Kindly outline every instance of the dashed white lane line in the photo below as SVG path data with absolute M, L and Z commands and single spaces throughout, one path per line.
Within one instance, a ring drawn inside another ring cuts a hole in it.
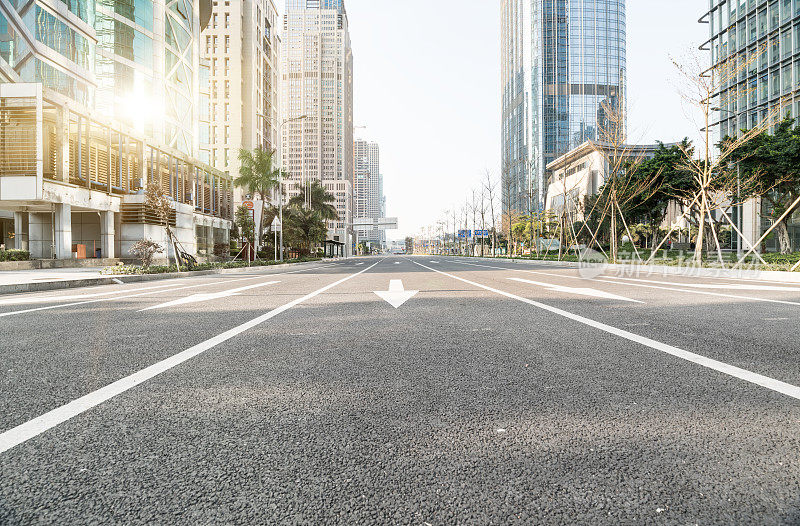
M 196 288 L 235 282 L 241 281 L 255 278 L 241 278 L 230 280 L 216 281 L 209 283 L 178 287 L 166 288 L 161 288 L 158 290 L 135 294 L 130 294 L 119 296 L 62 304 L 13 311 L 0 313 L 0 318 L 40 311 L 97 303 L 132 298 L 141 297 Z
M 675 288 L 652 285 L 648 285 L 623 281 L 614 281 L 622 279 L 609 276 L 602 276 L 591 280 L 578 276 L 574 276 L 522 269 L 513 269 L 502 267 L 476 264 L 457 261 L 457 263 L 472 266 L 514 272 L 519 272 L 531 274 L 543 275 L 560 278 L 576 280 L 602 282 L 611 283 L 624 286 L 668 290 L 690 294 L 711 296 L 759 302 L 772 303 L 800 306 L 799 302 L 745 296 L 719 293 L 693 289 Z M 676 285 L 682 287 L 685 285 Z
M 264 314 L 252 320 L 227 331 L 104 387 L 0 434 L 0 454 L 41 434 L 169 370 L 267 321 L 292 308 L 327 291 L 375 267 L 378 263 L 366 268 Z
M 627 281 L 638 282 L 653 284 L 666 285 L 702 289 L 761 291 L 784 291 L 800 293 L 800 288 L 795 287 L 768 285 L 758 285 L 735 283 L 728 284 L 688 283 L 680 283 L 665 281 L 660 281 L 645 279 L 628 278 L 617 276 L 603 276 L 610 278 Z
M 580 323 L 676 357 L 702 366 L 785 395 L 800 401 L 800 387 L 790 384 L 685 350 L 596 321 L 582 316 L 475 282 L 414 262 L 419 266 L 454 279 L 474 286 L 536 307 Z
M 234 279 L 220 280 L 212 282 L 187 286 L 177 287 L 173 285 L 167 285 L 150 287 L 142 289 L 134 289 L 126 292 L 131 292 L 139 290 L 144 290 L 149 291 L 138 294 L 128 294 L 120 296 L 109 297 L 63 304 L 19 310 L 2 313 L 0 313 L 0 318 L 40 311 L 111 301 L 152 295 L 164 293 L 203 287 L 221 284 L 234 283 L 239 281 L 259 279 L 265 277 L 272 277 L 287 274 L 306 272 L 327 267 L 313 267 L 315 268 L 303 269 L 276 274 L 267 274 Z M 102 293 L 103 296 L 120 293 L 118 291 L 107 293 Z M 92 295 L 87 295 L 83 297 L 92 297 Z
M 196 303 L 205 302 L 235 296 L 242 292 L 279 283 L 279 281 L 267 281 L 269 282 L 260 283 L 218 292 L 202 294 L 195 294 L 187 297 L 181 298 L 139 310 L 138 312 L 142 312 L 146 311 Z
M 584 296 L 621 301 L 644 304 L 644 302 L 627 298 L 603 291 L 589 288 L 574 288 L 542 282 L 538 282 L 520 278 L 507 278 L 507 279 L 518 282 L 534 285 L 545 288 L 551 291 Z

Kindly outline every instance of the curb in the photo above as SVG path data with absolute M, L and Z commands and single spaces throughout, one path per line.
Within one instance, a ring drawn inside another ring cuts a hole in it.
M 305 265 L 346 261 L 352 258 L 339 258 L 337 259 L 323 259 L 318 261 L 280 264 L 276 265 L 197 271 L 178 272 L 172 273 L 140 275 L 110 275 L 106 277 L 71 280 L 13 284 L 9 285 L 0 285 L 0 295 L 5 295 L 58 290 L 96 286 L 154 281 L 172 279 L 178 279 L 202 276 L 234 274 L 256 271 L 282 269 Z
M 460 257 L 456 259 L 491 261 L 502 261 L 511 263 L 536 264 L 555 266 L 564 266 L 589 270 L 599 275 L 606 271 L 610 271 L 619 276 L 651 276 L 655 275 L 691 277 L 704 277 L 738 279 L 744 279 L 785 283 L 795 283 L 800 284 L 800 272 L 744 270 L 717 269 L 698 267 L 683 267 L 656 265 L 632 265 L 583 263 L 563 261 L 553 261 L 501 258 L 479 257 Z

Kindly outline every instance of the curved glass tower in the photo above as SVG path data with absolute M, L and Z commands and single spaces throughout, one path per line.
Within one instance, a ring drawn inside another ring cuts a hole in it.
M 544 201 L 546 167 L 549 162 L 589 140 L 602 140 L 600 129 L 608 125 L 606 108 L 610 105 L 624 110 L 624 93 L 626 70 L 625 0 L 502 0 L 502 142 L 503 209 L 520 213 L 539 209 Z

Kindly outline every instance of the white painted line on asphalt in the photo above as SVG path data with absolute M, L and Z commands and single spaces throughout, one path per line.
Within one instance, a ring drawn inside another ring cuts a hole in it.
M 115 283 L 120 284 L 124 284 L 124 282 L 117 278 L 113 278 L 112 281 Z
M 613 276 L 601 276 L 620 280 L 665 285 L 703 289 L 741 290 L 760 291 L 779 291 L 800 292 L 800 288 L 796 287 L 765 285 L 732 284 L 682 283 L 631 278 Z
M 327 267 L 313 267 L 315 268 L 303 269 L 276 274 L 269 274 L 224 280 L 188 286 L 176 287 L 173 285 L 167 285 L 157 286 L 140 289 L 134 289 L 128 292 L 139 290 L 143 290 L 152 291 L 139 294 L 131 294 L 120 296 L 56 305 L 0 313 L 0 318 L 34 312 L 96 303 L 124 299 L 147 296 L 157 294 L 176 291 L 210 286 L 225 283 L 232 283 L 245 280 L 251 280 L 266 277 L 273 277 L 288 274 L 305 272 Z M 103 293 L 103 295 L 118 294 L 119 290 L 111 293 Z
M 420 292 L 416 290 L 405 291 L 402 280 L 390 280 L 389 291 L 375 291 L 374 293 L 397 309 L 410 299 Z
M 644 302 L 627 298 L 610 293 L 595 289 L 587 288 L 574 288 L 542 282 L 538 282 L 520 278 L 506 278 L 510 280 L 539 286 L 555 292 L 561 292 L 569 294 L 581 295 L 605 299 L 616 300 L 642 304 Z
M 603 276 L 590 280 L 579 276 L 575 276 L 522 269 L 515 269 L 493 266 L 476 264 L 457 261 L 459 264 L 485 268 L 550 276 L 567 279 L 612 283 L 616 285 L 644 288 L 649 288 L 676 291 L 690 294 L 711 296 L 745 300 L 759 302 L 773 303 L 800 306 L 800 303 L 788 301 L 753 297 L 718 293 L 691 289 L 671 288 L 652 285 L 647 285 L 622 281 L 611 281 L 622 279 L 609 276 Z
M 431 264 L 439 264 L 439 261 L 430 261 Z
M 399 265 L 401 263 L 399 262 L 394 262 L 395 265 Z
M 0 434 L 0 454 L 41 434 L 153 378 L 267 321 L 292 308 L 327 291 L 375 267 L 378 263 L 371 266 L 266 313 L 252 320 L 227 331 L 137 372 L 22 424 Z
M 66 295 L 54 296 L 54 295 L 31 297 L 21 297 L 4 300 L 0 300 L 0 305 L 13 305 L 31 303 L 41 303 L 81 299 L 94 298 L 117 295 L 121 292 L 118 288 L 114 290 L 107 292 Z M 123 291 L 127 293 L 161 289 L 175 287 L 175 283 L 130 289 Z
M 678 288 L 627 282 L 617 281 L 620 278 L 604 277 L 600 277 L 599 279 L 608 283 L 635 287 L 674 291 L 698 295 L 702 295 L 738 299 L 759 302 L 774 303 L 787 305 L 800 306 L 800 302 L 793 302 L 789 301 L 763 298 L 736 295 L 697 290 L 690 290 Z
M 719 361 L 666 344 L 560 309 L 456 276 L 416 262 L 419 266 L 468 284 L 536 307 L 580 323 L 676 357 L 702 366 L 785 395 L 800 401 L 800 387 L 790 384 Z
M 138 312 L 142 312 L 151 310 L 167 308 L 168 307 L 204 302 L 234 296 L 244 291 L 267 286 L 279 283 L 279 281 L 270 281 L 263 283 L 255 284 L 219 292 L 202 294 L 196 294 L 139 310 Z

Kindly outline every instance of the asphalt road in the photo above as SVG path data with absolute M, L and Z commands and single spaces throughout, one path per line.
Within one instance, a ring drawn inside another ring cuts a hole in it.
M 369 258 L 243 273 L 0 298 L 0 524 L 800 524 L 800 286 L 728 279 L 640 276 L 584 278 L 578 271 L 555 265 L 428 257 Z

